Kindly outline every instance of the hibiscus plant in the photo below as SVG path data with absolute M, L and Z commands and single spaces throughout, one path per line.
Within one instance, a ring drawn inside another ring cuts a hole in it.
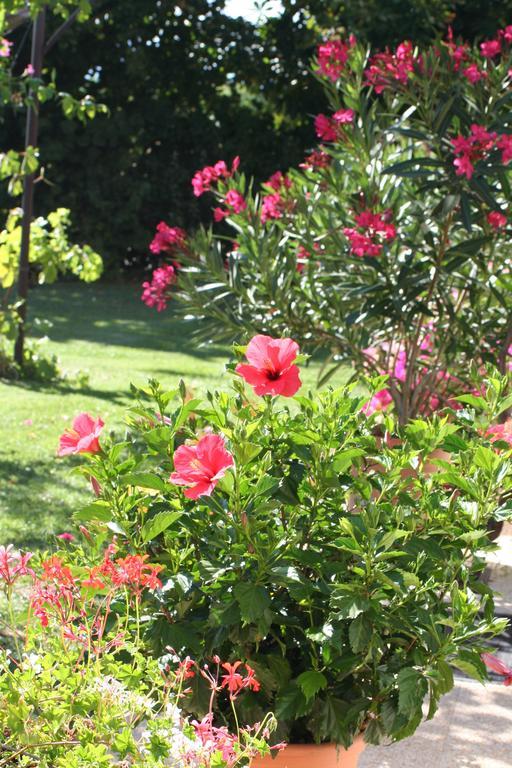
M 146 594 L 141 609 L 146 638 L 158 654 L 164 647 L 209 662 L 216 653 L 233 665 L 224 667 L 234 686 L 248 674 L 233 662 L 244 662 L 259 680 L 260 690 L 246 690 L 239 709 L 246 722 L 259 721 L 268 710 L 278 718 L 279 740 L 349 743 L 362 731 L 369 743 L 410 736 L 422 720 L 425 701 L 432 718 L 441 696 L 453 687 L 453 667 L 484 681 L 486 641 L 507 623 L 494 617 L 492 590 L 479 579 L 491 544 L 485 531 L 489 519 L 509 515 L 512 485 L 511 438 L 504 425 L 492 426 L 508 406 L 506 378 L 490 374 L 480 395 L 461 395 L 463 409 L 430 419 L 414 419 L 401 429 L 390 413 L 380 425 L 364 412 L 368 397 L 358 395 L 352 385 L 315 394 L 301 391 L 299 346 L 293 341 L 258 335 L 236 353 L 245 359 L 231 367 L 234 393 L 215 392 L 192 400 L 183 383 L 176 391 L 164 391 L 156 381 L 134 391 L 138 399 L 127 415 L 127 431 L 121 442 L 98 431 L 99 420 L 81 418 L 80 425 L 91 434 L 64 434 L 60 450 L 88 455 L 79 471 L 92 480 L 96 498 L 75 517 L 99 541 L 109 530 L 115 532 L 120 551 L 144 552 L 163 565 L 160 587 Z M 202 677 L 195 677 L 186 706 L 197 716 L 207 711 L 209 691 Z M 381 377 L 372 386 L 384 386 Z
M 371 52 L 353 38 L 327 40 L 319 48 L 312 72 L 324 85 L 329 110 L 314 119 L 320 144 L 297 169 L 276 172 L 258 191 L 244 175 L 238 157 L 231 166 L 222 161 L 198 171 L 192 181 L 194 195 L 213 195 L 215 230 L 202 228 L 193 237 L 162 222 L 151 250 L 162 255 L 163 265 L 145 285 L 144 301 L 162 310 L 175 292 L 189 317 L 199 321 L 199 340 L 245 340 L 246 334 L 292 335 L 306 349 L 327 352 L 326 377 L 339 365 L 352 365 L 357 373 L 390 376 L 369 407 L 382 410 L 394 405 L 401 423 L 449 404 L 453 393 L 472 389 L 468 374 L 470 362 L 493 363 L 505 371 L 512 338 L 510 307 L 510 185 L 507 167 L 512 159 L 512 29 L 510 25 L 476 48 L 454 40 L 452 34 L 423 51 L 406 40 L 395 51 Z

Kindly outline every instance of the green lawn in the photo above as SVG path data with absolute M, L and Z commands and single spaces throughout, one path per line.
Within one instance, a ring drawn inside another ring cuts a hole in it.
M 70 472 L 75 461 L 55 458 L 59 435 L 79 411 L 102 416 L 108 427 L 121 425 L 124 407 L 130 402 L 129 383 L 145 383 L 149 377 L 155 377 L 172 388 L 182 377 L 190 388 L 200 393 L 210 386 L 228 386 L 229 380 L 223 370 L 230 351 L 220 347 L 196 348 L 190 337 L 190 325 L 166 312 L 159 314 L 141 304 L 139 286 L 97 284 L 87 285 L 64 285 L 34 289 L 31 301 L 31 314 L 51 321 L 49 350 L 57 353 L 65 371 L 87 370 L 90 378 L 87 387 L 78 390 L 68 385 L 49 386 L 23 382 L 0 382 L 0 543 L 13 543 L 27 547 L 43 547 L 50 543 L 52 536 L 69 529 L 71 513 L 90 499 L 90 489 L 83 478 Z M 316 373 L 312 365 L 302 378 L 309 384 L 314 384 Z

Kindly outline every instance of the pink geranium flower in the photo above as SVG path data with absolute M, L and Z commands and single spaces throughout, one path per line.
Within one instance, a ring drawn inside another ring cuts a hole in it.
M 298 344 L 290 338 L 276 339 L 263 335 L 257 335 L 247 344 L 246 357 L 250 364 L 238 364 L 236 370 L 254 389 L 255 393 L 260 396 L 269 395 L 275 396 L 280 395 L 290 397 L 296 394 L 301 385 L 299 374 L 299 368 L 294 363 L 299 350 Z
M 203 437 L 194 445 L 182 445 L 174 452 L 174 461 L 175 471 L 171 474 L 170 479 L 174 484 L 186 486 L 184 493 L 187 498 L 196 499 L 200 496 L 210 496 L 221 478 L 225 475 L 227 469 L 234 464 L 233 456 L 227 451 L 223 438 L 214 434 L 208 434 Z
M 512 685 L 512 669 L 492 654 L 484 653 L 480 656 L 487 667 L 498 674 L 502 675 L 506 678 L 503 682 L 506 687 Z
M 0 579 L 3 580 L 8 587 L 12 586 L 17 579 L 22 576 L 29 575 L 34 576 L 34 572 L 26 566 L 34 554 L 28 552 L 24 554 L 14 551 L 13 546 L 9 544 L 7 547 L 0 545 Z
M 59 442 L 58 456 L 64 456 L 72 454 L 91 453 L 96 453 L 100 451 L 99 436 L 104 426 L 104 423 L 101 418 L 94 419 L 87 413 L 81 413 L 73 421 L 72 428 L 68 428 L 60 437 Z

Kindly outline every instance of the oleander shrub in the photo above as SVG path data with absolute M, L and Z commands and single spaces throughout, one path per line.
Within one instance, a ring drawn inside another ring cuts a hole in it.
M 406 40 L 393 51 L 374 52 L 353 38 L 326 40 L 319 48 L 311 72 L 325 86 L 326 110 L 314 118 L 319 144 L 297 169 L 276 171 L 258 190 L 243 172 L 243 161 L 220 161 L 197 172 L 192 181 L 195 196 L 212 195 L 214 226 L 189 235 L 162 222 L 150 249 L 162 256 L 162 263 L 144 287 L 143 300 L 161 311 L 175 293 L 187 316 L 199 321 L 198 340 L 227 339 L 245 341 L 249 334 L 291 335 L 310 351 L 320 349 L 328 356 L 323 375 L 325 381 L 338 365 L 352 365 L 356 376 L 387 374 L 389 378 L 370 406 L 374 409 L 395 408 L 401 424 L 454 402 L 451 395 L 471 391 L 469 363 L 497 365 L 504 374 L 512 344 L 510 305 L 510 206 L 512 25 L 475 47 L 449 36 L 422 50 Z

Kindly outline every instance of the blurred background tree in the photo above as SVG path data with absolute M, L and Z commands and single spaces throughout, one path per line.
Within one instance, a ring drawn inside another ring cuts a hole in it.
M 282 12 L 257 24 L 225 14 L 225 0 L 97 0 L 91 20 L 71 28 L 47 56 L 46 66 L 59 72 L 59 88 L 76 94 L 82 86 L 109 109 L 109 114 L 84 125 L 74 121 L 62 121 L 59 107 L 47 106 L 42 117 L 40 144 L 48 187 L 39 198 L 37 214 L 44 214 L 65 202 L 74 212 L 75 235 L 103 254 L 110 273 L 149 264 L 148 244 L 156 224 L 162 219 L 188 229 L 211 216 L 208 204 L 192 196 L 190 180 L 196 169 L 222 158 L 242 157 L 244 170 L 260 182 L 276 170 L 300 163 L 307 148 L 315 143 L 312 116 L 326 108 L 320 86 L 308 74 L 309 60 L 321 35 L 346 30 L 381 49 L 407 38 L 424 44 L 453 25 L 454 33 L 470 40 L 488 36 L 511 19 L 512 0 L 492 4 L 486 0 L 395 0 L 282 0 Z M 19 114 L 7 114 L 1 129 L 6 146 L 21 148 L 22 126 Z M 28 42 L 14 65 L 22 70 L 28 58 Z M 16 33 L 21 43 L 25 30 Z

